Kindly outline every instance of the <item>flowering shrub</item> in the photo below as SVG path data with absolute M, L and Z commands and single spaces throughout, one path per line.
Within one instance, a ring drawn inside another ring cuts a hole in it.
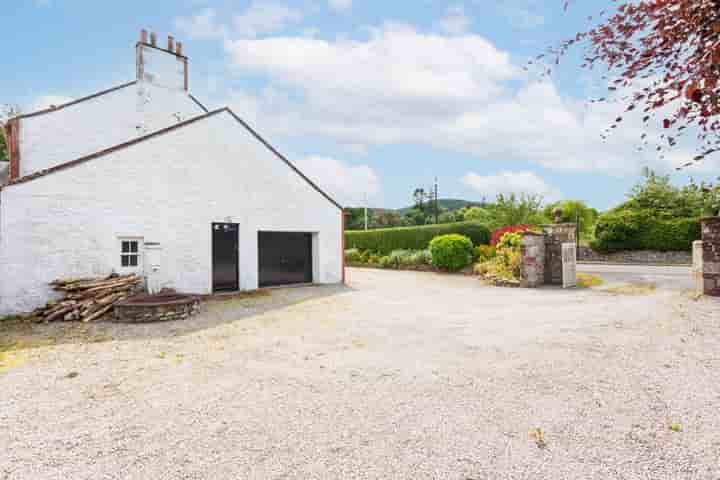
M 527 231 L 531 229 L 531 227 L 527 225 L 508 225 L 494 231 L 491 236 L 491 240 L 490 245 L 495 246 L 506 233 L 510 233 Z
M 495 257 L 496 253 L 496 248 L 492 246 L 488 245 L 478 245 L 473 250 L 473 258 L 475 262 L 483 262 L 489 260 L 494 257 Z
M 521 260 L 521 244 L 522 236 L 520 232 L 505 232 L 497 242 L 494 256 L 479 263 L 475 266 L 474 270 L 476 274 L 489 276 L 499 278 L 506 280 L 518 280 L 520 276 Z

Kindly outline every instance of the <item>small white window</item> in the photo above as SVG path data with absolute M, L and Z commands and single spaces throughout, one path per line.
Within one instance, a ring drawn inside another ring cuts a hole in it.
M 142 240 L 137 238 L 133 239 L 127 238 L 129 239 L 120 239 L 120 267 L 124 269 L 138 269 L 141 265 L 141 248 Z

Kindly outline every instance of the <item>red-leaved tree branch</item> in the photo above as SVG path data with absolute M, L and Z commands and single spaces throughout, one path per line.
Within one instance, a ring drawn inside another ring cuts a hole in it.
M 550 50 L 557 64 L 569 48 L 580 45 L 584 50 L 584 67 L 591 69 L 599 65 L 608 68 L 609 92 L 632 92 L 622 97 L 625 112 L 642 109 L 645 124 L 656 121 L 665 129 L 658 151 L 675 146 L 678 140 L 691 126 L 698 136 L 698 155 L 682 166 L 689 166 L 720 149 L 720 22 L 720 0 L 613 0 L 614 6 L 611 13 L 601 12 L 599 24 Z M 609 128 L 616 128 L 624 120 L 621 114 Z

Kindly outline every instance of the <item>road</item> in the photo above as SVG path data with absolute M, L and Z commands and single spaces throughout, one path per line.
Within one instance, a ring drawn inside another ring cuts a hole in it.
M 669 290 L 690 290 L 694 288 L 693 280 L 690 267 L 680 266 L 658 266 L 636 265 L 615 265 L 593 264 L 578 264 L 577 268 L 578 272 L 588 273 L 601 277 L 606 284 L 653 283 L 660 289 Z

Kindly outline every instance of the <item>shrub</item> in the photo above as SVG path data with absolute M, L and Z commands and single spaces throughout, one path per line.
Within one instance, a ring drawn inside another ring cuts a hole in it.
M 396 268 L 409 265 L 410 263 L 409 259 L 412 254 L 412 251 L 398 249 L 400 250 L 395 250 L 391 252 L 389 256 L 391 261 L 394 268 Z
M 387 229 L 381 229 L 365 231 L 346 231 L 346 244 L 348 248 L 356 248 L 360 250 L 369 250 L 384 255 L 388 255 L 394 250 L 400 249 L 409 250 L 422 250 L 427 249 L 430 241 L 435 237 L 448 234 L 459 234 L 468 237 L 474 245 L 488 244 L 490 240 L 490 233 L 487 227 L 477 222 L 460 222 L 456 223 L 411 227 L 402 227 Z
M 394 265 L 392 260 L 390 256 L 384 256 L 379 259 L 379 260 L 378 264 L 383 268 L 394 268 Z
M 412 265 L 417 266 L 432 265 L 432 256 L 429 250 L 422 250 L 414 252 L 411 256 L 410 259 Z
M 505 232 L 497 243 L 493 256 L 475 265 L 474 272 L 479 275 L 489 275 L 500 278 L 510 280 L 516 280 L 520 278 L 521 262 L 522 258 L 521 253 L 521 246 L 522 234 L 519 232 Z
M 699 220 L 694 218 L 682 218 L 666 220 L 659 219 L 647 210 L 625 210 L 609 212 L 601 216 L 595 229 L 595 239 L 591 243 L 591 247 L 595 250 L 604 253 L 626 250 L 686 251 L 691 249 L 693 241 L 700 239 L 700 227 Z
M 450 271 L 458 271 L 471 264 L 473 244 L 469 237 L 457 234 L 449 234 L 436 237 L 430 242 L 430 250 L 433 265 L 439 268 Z
M 526 231 L 530 230 L 530 226 L 526 225 L 507 225 L 492 232 L 490 243 L 491 246 L 496 246 L 505 233 L 509 233 Z
M 362 258 L 359 250 L 355 248 L 353 248 L 345 250 L 345 258 L 346 262 L 351 263 L 360 263 L 362 262 Z
M 373 265 L 377 265 L 380 264 L 380 261 L 382 257 L 380 255 L 373 253 L 371 253 L 368 258 L 368 263 Z
M 496 251 L 495 247 L 488 245 L 478 245 L 473 250 L 473 262 L 481 262 L 486 261 L 496 256 Z
M 522 237 L 520 233 L 517 232 L 513 233 L 506 233 L 501 237 L 496 246 L 496 250 L 511 249 L 519 249 L 521 245 Z

